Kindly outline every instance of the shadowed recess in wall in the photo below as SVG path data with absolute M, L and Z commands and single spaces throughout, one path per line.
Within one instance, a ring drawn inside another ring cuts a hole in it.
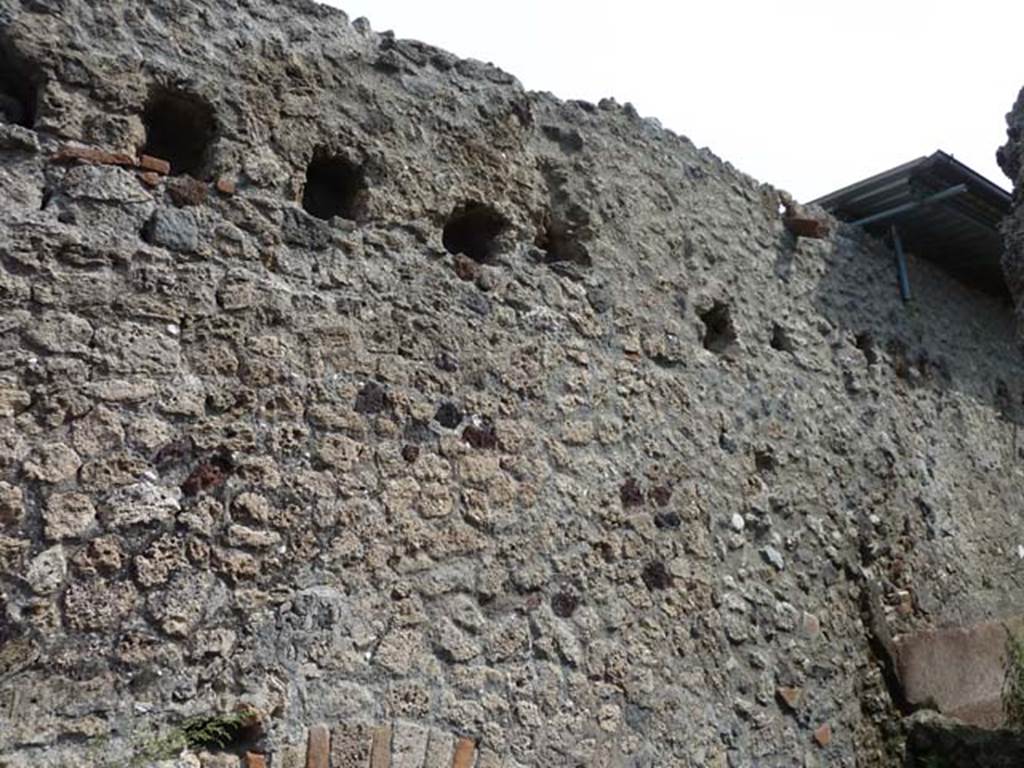
M 545 261 L 550 264 L 568 262 L 581 266 L 588 267 L 592 264 L 590 253 L 579 237 L 574 226 L 562 220 L 552 219 L 547 224 L 538 237 L 536 243 L 546 254 Z
M 456 208 L 448 219 L 443 232 L 443 245 L 453 255 L 464 255 L 480 263 L 488 262 L 495 256 L 497 249 L 496 239 L 509 227 L 507 219 L 490 206 L 476 202 L 470 202 Z
M 796 346 L 788 330 L 780 324 L 774 323 L 772 329 L 772 334 L 770 342 L 770 346 L 777 351 L 787 352 L 791 352 L 795 351 Z
M 211 105 L 198 96 L 181 91 L 161 88 L 152 92 L 146 106 L 143 118 L 146 131 L 146 140 L 141 153 L 169 161 L 172 174 L 188 174 L 198 178 L 205 174 L 209 160 L 210 147 L 216 136 L 217 126 L 215 114 Z
M 362 167 L 340 156 L 332 156 L 318 149 L 309 165 L 307 171 L 302 203 L 304 210 L 314 217 L 327 220 L 337 216 L 349 220 L 358 220 L 364 217 L 367 194 L 365 173 Z
M 711 308 L 700 314 L 700 318 L 705 327 L 705 332 L 703 338 L 703 344 L 706 349 L 716 354 L 724 354 L 731 350 L 738 340 L 738 337 L 732 317 L 730 307 L 722 302 L 715 302 Z
M 40 71 L 18 53 L 6 36 L 0 34 L 0 123 L 9 123 L 31 128 L 35 125 L 38 109 L 38 98 L 42 77 Z

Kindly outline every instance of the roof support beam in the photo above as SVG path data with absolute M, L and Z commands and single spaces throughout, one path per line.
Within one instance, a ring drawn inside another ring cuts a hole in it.
M 967 192 L 968 188 L 966 184 L 959 184 L 952 187 L 917 201 L 907 203 L 853 222 L 853 225 L 861 226 L 891 219 L 905 213 L 927 205 L 945 200 Z

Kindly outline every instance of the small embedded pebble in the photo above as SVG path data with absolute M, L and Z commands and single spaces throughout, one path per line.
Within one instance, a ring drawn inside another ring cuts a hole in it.
M 780 571 L 784 570 L 785 562 L 781 553 L 775 548 L 771 546 L 767 546 L 761 550 L 761 554 L 764 560 Z

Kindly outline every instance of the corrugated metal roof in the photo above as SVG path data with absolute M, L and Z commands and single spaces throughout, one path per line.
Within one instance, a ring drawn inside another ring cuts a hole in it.
M 938 264 L 964 282 L 994 295 L 1008 295 L 1000 263 L 1003 247 L 1000 224 L 1011 209 L 1010 194 L 946 153 L 938 151 L 849 186 L 813 201 L 843 220 L 853 222 L 905 205 L 922 201 L 928 197 L 960 185 L 966 188 L 963 193 L 905 211 L 888 220 L 865 224 L 865 229 L 881 237 L 888 232 L 892 224 L 897 224 L 905 249 Z

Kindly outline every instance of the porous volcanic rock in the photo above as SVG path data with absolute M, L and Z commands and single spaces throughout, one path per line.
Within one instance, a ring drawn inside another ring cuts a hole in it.
M 229 748 L 296 755 L 307 725 L 355 722 L 353 733 L 397 721 L 390 747 L 410 765 L 429 731 L 454 761 L 510 766 L 896 766 L 901 732 L 884 656 L 892 634 L 1001 618 L 1022 605 L 1022 367 L 1009 310 L 925 262 L 913 261 L 915 304 L 901 303 L 891 253 L 838 221 L 820 241 L 797 238 L 782 224 L 779 193 L 617 102 L 560 102 L 492 66 L 389 35 L 305 0 L 0 0 L 0 764 L 19 767 L 143 763 L 184 724 L 244 709 L 260 713 L 260 727 Z
M 1015 191 L 1014 202 L 1014 213 L 1005 220 L 1004 227 L 1005 252 L 1003 261 L 1004 271 L 1008 285 L 1017 304 L 1018 326 L 1020 335 L 1024 339 L 1024 323 L 1020 322 L 1024 308 L 1024 195 L 1024 116 L 1024 90 L 1022 90 L 1012 110 L 1007 114 L 1008 134 L 1007 143 L 999 149 L 997 156 L 1000 166 L 1013 183 Z

